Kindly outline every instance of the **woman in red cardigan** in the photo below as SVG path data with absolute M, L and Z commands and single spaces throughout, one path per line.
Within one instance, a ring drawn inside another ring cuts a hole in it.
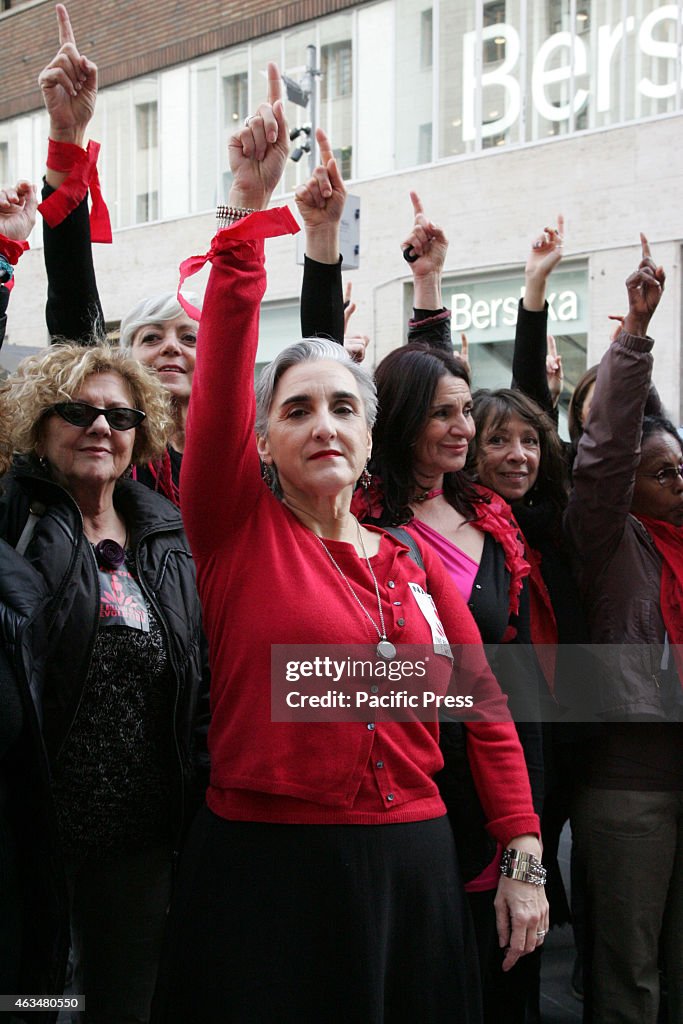
M 267 368 L 252 391 L 260 301 L 265 289 L 263 238 L 297 230 L 287 209 L 262 213 L 282 172 L 289 148 L 277 67 L 269 64 L 269 100 L 230 141 L 232 226 L 216 235 L 208 255 L 212 268 L 204 303 L 182 476 L 183 512 L 197 566 L 212 664 L 211 784 L 182 863 L 153 1019 L 159 1022 L 293 1021 L 432 1022 L 481 1020 L 475 960 L 450 829 L 433 776 L 441 765 L 437 721 L 373 719 L 334 721 L 332 714 L 305 722 L 272 720 L 271 675 L 278 644 L 299 645 L 299 657 L 313 660 L 325 645 L 356 644 L 376 663 L 395 663 L 398 644 L 418 645 L 430 660 L 430 688 L 443 693 L 464 680 L 486 722 L 469 722 L 474 777 L 494 836 L 520 853 L 508 855 L 510 877 L 501 878 L 500 935 L 510 965 L 540 942 L 548 925 L 537 829 L 522 752 L 496 682 L 488 670 L 471 616 L 436 557 L 425 548 L 420 569 L 406 546 L 381 530 L 360 525 L 350 512 L 351 495 L 369 457 L 376 402 L 373 382 L 339 345 L 317 340 L 291 345 Z M 309 184 L 306 215 L 325 209 L 340 181 L 332 156 Z M 438 637 L 442 631 L 452 641 L 460 678 Z M 309 678 L 291 689 L 316 690 Z

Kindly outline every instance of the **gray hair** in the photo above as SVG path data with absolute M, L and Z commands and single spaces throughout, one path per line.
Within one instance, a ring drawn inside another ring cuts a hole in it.
M 132 345 L 135 333 L 142 327 L 188 315 L 179 302 L 175 292 L 165 292 L 144 299 L 134 306 L 121 321 L 120 330 L 120 347 L 128 347 Z M 196 307 L 201 308 L 197 295 L 189 293 L 184 297 Z
M 255 384 L 256 406 L 256 419 L 255 426 L 257 435 L 263 437 L 267 436 L 268 420 L 276 388 L 279 380 L 288 369 L 298 364 L 323 360 L 332 360 L 343 364 L 353 376 L 357 384 L 369 428 L 373 427 L 377 412 L 377 397 L 375 383 L 369 372 L 353 361 L 342 345 L 332 341 L 318 338 L 307 338 L 293 344 L 285 349 L 261 371 Z

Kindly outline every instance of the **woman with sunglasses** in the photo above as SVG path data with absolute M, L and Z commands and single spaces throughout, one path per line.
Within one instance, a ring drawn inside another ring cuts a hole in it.
M 4 480 L 0 503 L 0 537 L 21 552 L 42 577 L 49 593 L 43 696 L 43 726 L 70 897 L 74 992 L 85 994 L 92 1020 L 147 1020 L 170 889 L 172 865 L 189 809 L 195 753 L 193 741 L 201 683 L 200 614 L 193 565 L 177 508 L 125 475 L 130 466 L 155 458 L 164 447 L 172 425 L 165 388 L 124 351 L 101 347 L 84 348 L 62 345 L 23 362 L 8 387 L 12 449 L 21 454 Z
M 675 427 L 664 418 L 644 415 L 650 385 L 653 341 L 646 333 L 664 288 L 664 271 L 653 262 L 646 239 L 641 235 L 642 261 L 626 283 L 629 307 L 620 332 L 603 357 L 598 370 L 593 402 L 579 442 L 566 521 L 591 631 L 601 662 L 595 685 L 597 713 L 602 722 L 585 744 L 573 832 L 586 867 L 588 896 L 586 1007 L 591 1021 L 656 1024 L 660 1002 L 659 961 L 665 964 L 669 1021 L 683 1020 L 683 691 L 682 687 L 683 595 L 683 451 Z
M 66 7 L 56 5 L 60 48 L 51 62 L 42 71 L 38 80 L 49 119 L 49 144 L 43 198 L 40 208 L 43 218 L 44 251 L 48 283 L 46 318 L 51 338 L 90 345 L 104 341 L 105 321 L 98 291 L 92 253 L 91 241 L 111 241 L 109 218 L 100 190 L 96 167 L 99 144 L 86 141 L 86 131 L 95 111 L 97 95 L 97 66 L 79 52 Z M 132 475 L 179 506 L 179 479 L 185 435 L 185 425 L 194 369 L 198 321 L 186 313 L 172 291 L 145 296 L 121 321 L 121 345 L 157 375 L 170 395 L 173 426 L 166 446 L 154 459 L 135 467 Z M 88 191 L 92 199 L 92 212 L 88 208 Z

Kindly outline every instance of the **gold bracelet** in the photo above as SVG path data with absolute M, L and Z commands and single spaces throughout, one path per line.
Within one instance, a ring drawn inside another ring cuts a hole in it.
M 218 229 L 226 228 L 256 211 L 254 208 L 243 208 L 219 204 L 216 209 L 216 216 Z

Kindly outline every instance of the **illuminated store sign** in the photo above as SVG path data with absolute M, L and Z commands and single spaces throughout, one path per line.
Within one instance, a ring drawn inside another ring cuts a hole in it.
M 463 282 L 446 282 L 444 289 L 446 305 L 451 309 L 453 335 L 465 331 L 472 343 L 506 341 L 514 339 L 519 299 L 524 296 L 524 288 L 519 277 L 493 278 L 471 284 Z M 549 307 L 548 329 L 552 334 L 565 335 L 584 334 L 587 330 L 587 275 L 585 270 L 569 270 L 553 274 L 547 297 Z
M 652 100 L 664 100 L 675 97 L 683 81 L 677 81 L 678 46 L 676 39 L 683 13 L 676 4 L 667 4 L 654 10 L 644 18 L 638 28 L 634 16 L 629 16 L 615 26 L 609 23 L 599 25 L 588 42 L 579 35 L 564 31 L 553 34 L 543 42 L 533 55 L 530 77 L 530 100 L 539 115 L 550 122 L 564 122 L 583 108 L 591 95 L 597 113 L 611 113 L 616 103 L 613 86 L 613 77 L 622 47 L 632 39 L 640 56 L 653 59 L 651 73 L 656 69 L 656 81 L 644 74 L 632 80 L 635 93 Z M 506 22 L 484 26 L 480 36 L 482 45 L 492 41 L 505 45 L 504 58 L 494 67 L 481 73 L 482 92 L 491 87 L 503 88 L 505 95 L 505 113 L 481 126 L 482 139 L 503 133 L 519 120 L 522 107 L 522 89 L 520 84 L 522 41 L 518 30 Z M 465 141 L 474 140 L 476 135 L 477 60 L 477 32 L 472 31 L 463 35 L 463 99 L 462 136 Z M 559 83 L 567 90 L 566 101 L 559 103 L 547 93 Z M 670 62 L 669 74 L 662 73 L 662 65 L 654 62 Z M 568 95 L 573 78 L 573 95 Z

